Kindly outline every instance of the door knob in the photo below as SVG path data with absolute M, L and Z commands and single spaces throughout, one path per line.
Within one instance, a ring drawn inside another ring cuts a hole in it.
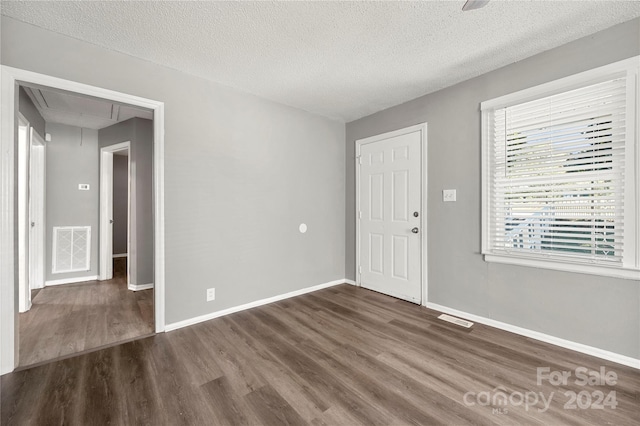
M 411 229 L 411 232 L 415 234 L 416 234 L 420 231 L 419 230 L 417 227 L 413 227 L 415 228 Z

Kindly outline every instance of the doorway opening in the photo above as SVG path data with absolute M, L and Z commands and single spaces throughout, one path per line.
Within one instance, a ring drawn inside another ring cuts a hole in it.
M 99 280 L 108 280 L 113 279 L 115 269 L 119 273 L 125 272 L 128 289 L 134 289 L 130 279 L 128 254 L 131 248 L 130 238 L 131 209 L 130 140 L 113 145 L 102 147 L 100 151 L 100 266 Z
M 45 171 L 45 152 L 44 141 L 38 133 L 34 130 L 29 121 L 23 114 L 18 113 L 17 127 L 18 141 L 18 254 L 19 312 L 25 312 L 31 308 L 31 290 L 44 288 L 44 276 L 43 265 L 45 237 L 44 231 Z
M 2 232 L 0 323 L 0 374 L 12 371 L 14 367 L 32 365 L 91 349 L 164 331 L 163 158 L 163 103 L 8 67 L 2 65 L 3 98 L 0 111 L 2 119 L 1 147 L 4 152 L 0 177 L 6 190 L 0 198 L 0 228 Z M 103 147 L 110 157 L 111 190 L 111 224 L 125 222 L 124 243 L 111 232 L 109 253 L 101 248 L 105 242 L 100 224 L 104 221 L 101 178 Z M 124 167 L 125 195 L 115 189 L 123 179 L 115 170 L 121 171 Z M 125 212 L 112 207 L 124 198 Z M 144 318 L 144 328 L 130 319 Z M 58 322 L 56 331 L 46 328 Z M 114 268 L 114 261 L 127 266 Z M 132 164 L 136 156 L 137 170 Z M 103 266 L 102 258 L 110 260 Z M 119 149 L 109 149 L 124 143 Z

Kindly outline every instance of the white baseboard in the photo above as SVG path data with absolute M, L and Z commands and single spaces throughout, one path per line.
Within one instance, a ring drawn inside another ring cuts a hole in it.
M 167 332 L 192 325 L 237 312 L 249 309 L 271 303 L 308 293 L 348 282 L 344 279 L 340 279 L 322 284 L 268 298 L 259 300 L 219 311 L 177 322 L 165 325 L 165 331 Z
M 351 285 L 356 285 L 356 282 L 353 280 L 345 279 L 344 282 Z
M 134 291 L 138 291 L 150 289 L 154 288 L 154 284 L 153 283 L 145 284 L 137 284 L 139 285 L 129 283 L 128 286 L 128 290 Z
M 93 275 L 95 276 L 89 276 L 70 278 L 54 280 L 46 281 L 45 283 L 45 287 L 48 286 L 52 286 L 66 284 L 77 283 L 89 281 L 93 281 L 98 280 L 98 275 Z
M 510 324 L 468 313 L 444 306 L 428 302 L 425 305 L 427 308 L 442 312 L 496 328 L 548 343 L 596 357 L 638 369 L 640 369 L 640 359 L 637 359 L 609 351 L 564 339 L 543 333 L 516 326 Z
M 27 303 L 28 305 L 25 310 L 19 310 L 19 314 L 20 313 L 28 312 L 31 308 L 32 306 L 32 302 L 29 300 L 27 300 Z
M 127 257 L 128 255 L 128 253 L 122 253 L 120 254 L 113 254 L 113 258 L 120 258 Z

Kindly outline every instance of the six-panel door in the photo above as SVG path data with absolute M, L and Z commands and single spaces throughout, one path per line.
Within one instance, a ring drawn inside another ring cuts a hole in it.
M 360 246 L 361 286 L 416 303 L 421 303 L 421 214 L 421 131 L 414 132 L 361 145 L 360 154 Z

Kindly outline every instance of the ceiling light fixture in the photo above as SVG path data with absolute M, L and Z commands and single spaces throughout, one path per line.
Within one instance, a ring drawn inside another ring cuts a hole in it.
M 464 11 L 468 11 L 478 9 L 483 7 L 490 1 L 488 0 L 467 0 L 465 4 L 463 5 L 462 10 Z

